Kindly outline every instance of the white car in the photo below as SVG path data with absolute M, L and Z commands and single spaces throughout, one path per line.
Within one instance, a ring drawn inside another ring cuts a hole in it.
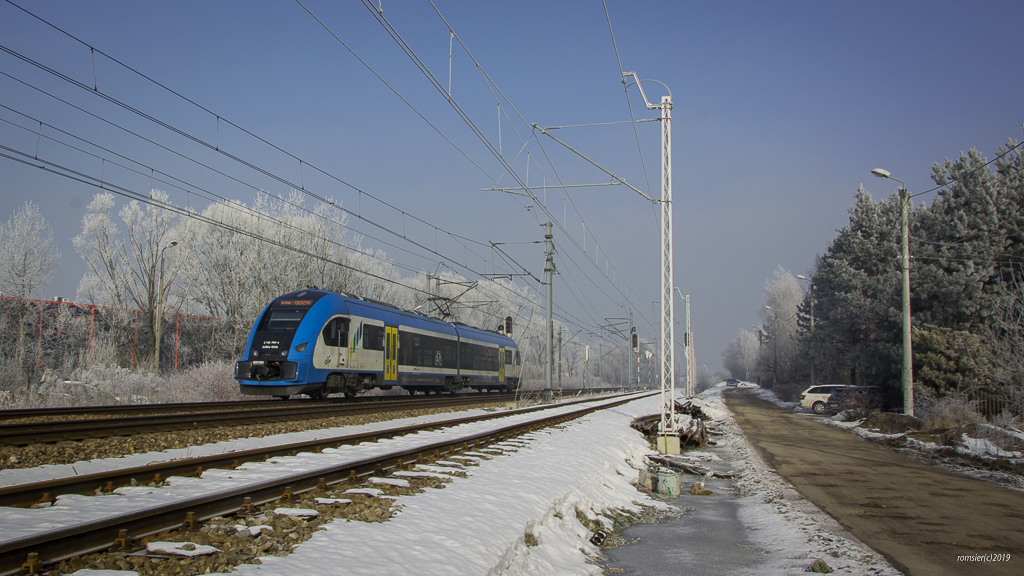
M 800 404 L 803 408 L 811 410 L 817 414 L 824 414 L 828 397 L 834 392 L 840 389 L 848 387 L 847 385 L 831 384 L 826 385 L 819 385 L 810 387 L 803 392 L 800 397 Z

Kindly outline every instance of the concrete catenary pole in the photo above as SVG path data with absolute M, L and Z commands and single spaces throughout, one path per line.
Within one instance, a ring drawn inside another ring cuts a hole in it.
M 694 357 L 692 353 L 692 336 L 690 326 L 690 295 L 684 296 L 686 321 L 684 340 L 684 347 L 686 354 L 686 392 L 687 397 L 694 397 L 695 374 Z
M 902 320 L 903 354 L 902 386 L 904 405 L 904 414 L 914 416 L 914 407 L 912 353 L 912 335 L 910 305 L 909 258 L 909 192 L 904 182 L 897 178 L 892 177 L 890 172 L 884 169 L 876 168 L 871 171 L 876 177 L 892 179 L 900 183 L 899 195 L 901 207 L 901 234 L 902 244 L 901 248 L 902 288 Z
M 627 371 L 629 382 L 627 382 L 627 388 L 633 388 L 633 376 L 634 372 L 633 367 L 633 360 L 634 350 L 632 342 L 633 336 L 635 329 L 633 325 L 633 314 L 631 309 L 628 309 L 628 324 L 629 332 L 627 338 Z
M 548 401 L 553 397 L 552 388 L 553 354 L 552 346 L 553 342 L 552 310 L 553 306 L 553 277 L 555 266 L 553 259 L 554 248 L 552 230 L 553 223 L 549 221 L 544 224 L 545 230 L 545 262 L 546 304 L 546 382 L 544 397 Z

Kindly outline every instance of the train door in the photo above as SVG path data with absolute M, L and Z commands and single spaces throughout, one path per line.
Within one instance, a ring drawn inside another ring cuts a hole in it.
M 505 380 L 505 351 L 504 347 L 499 347 L 498 354 L 498 377 L 499 383 L 504 384 Z
M 321 334 L 323 346 L 316 348 L 314 358 L 314 367 L 331 369 L 345 366 L 345 359 L 344 354 L 348 346 L 348 332 L 350 320 L 348 318 L 336 317 L 326 323 Z
M 398 331 L 397 327 L 389 326 L 385 326 L 384 359 L 384 379 L 385 383 L 397 381 L 398 369 Z

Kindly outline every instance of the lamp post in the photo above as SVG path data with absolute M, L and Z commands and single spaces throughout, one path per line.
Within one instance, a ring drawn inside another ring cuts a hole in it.
M 773 341 L 773 384 L 772 389 L 775 389 L 778 382 L 777 347 L 778 336 L 777 329 L 778 329 L 777 324 L 778 316 L 777 311 L 775 311 L 769 306 L 765 304 L 765 308 L 774 314 L 772 339 Z
M 155 326 L 154 362 L 153 369 L 154 375 L 159 375 L 160 348 L 161 344 L 161 325 L 162 321 L 163 289 L 164 263 L 164 251 L 169 248 L 175 247 L 179 242 L 173 241 L 161 249 L 160 254 L 159 286 L 157 296 L 157 312 Z
M 909 199 L 909 193 L 903 181 L 893 177 L 889 171 L 879 168 L 870 171 L 875 177 L 893 179 L 900 183 L 901 225 L 902 251 L 901 265 L 902 269 L 902 314 L 903 358 L 902 383 L 904 406 L 904 414 L 913 416 L 913 378 L 910 300 L 909 265 L 909 225 L 908 221 Z
M 809 285 L 810 299 L 810 328 L 813 340 L 814 326 L 814 285 L 813 280 L 808 278 L 803 275 L 796 275 L 797 279 L 808 281 Z M 812 353 L 810 360 L 810 385 L 815 386 L 815 372 L 813 355 Z
M 750 325 L 757 330 L 759 348 L 758 349 L 758 363 L 760 363 L 761 349 L 763 345 L 763 335 L 764 333 L 762 327 Z M 758 386 L 762 385 L 761 384 L 761 377 L 762 376 L 758 375 Z
M 676 434 L 675 411 L 674 304 L 673 294 L 674 290 L 673 259 L 671 135 L 671 116 L 672 104 L 671 93 L 667 96 L 663 96 L 660 103 L 652 103 L 647 100 L 642 84 L 644 80 L 639 79 L 635 72 L 623 72 L 622 77 L 624 85 L 628 76 L 632 76 L 644 100 L 648 110 L 660 110 L 661 138 L 661 324 L 660 342 L 661 374 L 661 399 L 662 411 L 659 432 L 665 436 L 669 433 Z M 670 399 L 666 406 L 665 397 L 667 392 Z M 667 437 L 663 447 L 668 448 Z

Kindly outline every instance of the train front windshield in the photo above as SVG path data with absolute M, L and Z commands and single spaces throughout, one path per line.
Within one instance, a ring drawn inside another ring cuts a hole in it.
M 256 330 L 262 331 L 285 332 L 294 332 L 298 327 L 309 308 L 305 307 L 301 308 L 290 307 L 272 308 L 263 316 Z

